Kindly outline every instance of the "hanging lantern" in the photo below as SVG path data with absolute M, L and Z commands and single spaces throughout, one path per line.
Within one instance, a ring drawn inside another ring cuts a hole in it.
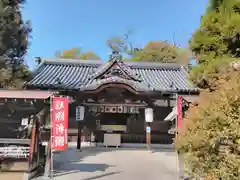
M 76 121 L 80 121 L 84 120 L 85 111 L 85 107 L 81 106 L 77 106 L 76 109 Z
M 148 122 L 153 122 L 153 109 L 151 108 L 146 108 L 145 111 L 145 121 Z

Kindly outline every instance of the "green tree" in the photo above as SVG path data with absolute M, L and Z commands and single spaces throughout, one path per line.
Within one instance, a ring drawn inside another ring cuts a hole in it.
M 148 61 L 153 62 L 172 63 L 180 63 L 187 64 L 189 63 L 190 55 L 183 49 L 178 48 L 176 45 L 172 45 L 170 44 L 166 41 L 151 41 L 147 44 L 146 44 L 144 48 L 136 52 L 134 56 L 132 56 L 131 60 L 134 61 Z
M 24 61 L 25 55 L 27 51 L 28 45 L 29 33 L 31 32 L 30 23 L 29 21 L 23 22 L 20 9 L 25 2 L 24 0 L 1 0 L 0 3 L 0 88 L 21 88 L 24 81 L 28 76 L 29 72 L 27 67 Z
M 192 38 L 190 41 L 190 48 L 196 55 L 199 65 L 195 67 L 190 75 L 192 81 L 197 84 L 201 88 L 212 88 L 211 79 L 210 77 L 215 75 L 216 77 L 218 71 L 226 61 L 230 62 L 235 60 L 240 57 L 240 8 L 240 2 L 237 0 L 211 0 L 209 3 L 209 7 L 206 12 L 204 16 L 202 16 L 200 28 L 194 33 Z
M 100 60 L 100 57 L 91 51 L 82 52 L 82 49 L 81 48 L 73 47 L 73 48 L 65 50 L 62 52 L 56 52 L 56 57 L 61 58 L 69 59 L 73 59 L 90 60 Z
M 178 137 L 175 142 L 175 146 L 180 153 L 184 154 L 184 159 L 187 172 L 192 176 L 196 178 L 200 176 L 205 179 L 214 180 L 219 180 L 220 178 L 224 180 L 239 180 L 240 176 L 240 92 L 240 71 L 234 71 L 230 69 L 222 70 L 222 75 L 219 79 L 218 87 L 218 91 L 211 92 L 207 91 L 202 92 L 199 99 L 199 105 L 193 107 L 189 110 L 186 118 L 185 118 Z
M 111 49 L 120 52 L 125 55 L 124 56 L 124 60 L 133 61 L 146 61 L 153 62 L 174 63 L 180 63 L 186 65 L 188 65 L 191 55 L 191 54 L 188 50 L 181 48 L 178 47 L 175 43 L 171 44 L 166 41 L 151 41 L 146 44 L 143 48 L 138 47 L 136 44 L 131 41 L 131 36 L 133 32 L 132 31 L 128 31 L 122 36 L 115 36 L 108 40 L 107 39 L 107 44 L 110 48 Z
M 240 45 L 239 41 L 240 25 L 240 0 L 210 0 L 205 14 L 201 19 L 201 24 L 199 29 L 194 33 L 190 43 L 191 50 L 195 53 L 199 64 L 191 70 L 190 76 L 193 82 L 197 84 L 202 89 L 198 103 L 189 109 L 178 136 L 175 140 L 175 145 L 177 150 L 184 155 L 185 162 L 189 174 L 211 180 L 217 180 L 221 179 L 228 180 L 236 180 L 240 179 L 240 105 L 240 72 L 239 51 Z
M 107 40 L 106 42 L 108 46 L 111 50 L 120 52 L 121 53 L 125 56 L 127 57 L 131 57 L 135 55 L 137 51 L 141 50 L 131 41 L 131 36 L 133 35 L 133 31 L 132 30 L 128 30 L 122 35 L 124 36 L 114 36 Z

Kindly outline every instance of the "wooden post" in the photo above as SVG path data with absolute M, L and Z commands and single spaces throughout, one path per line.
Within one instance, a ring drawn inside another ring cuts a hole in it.
M 45 164 L 44 177 L 46 178 L 50 176 L 51 168 L 52 164 L 51 166 L 51 160 L 52 156 L 51 158 L 52 154 L 51 152 L 52 150 L 51 151 L 52 143 L 52 138 L 51 135 L 48 142 L 47 151 Z
M 146 130 L 146 144 L 148 149 L 150 150 L 151 146 L 151 130 L 150 123 L 147 123 Z
M 32 166 L 33 154 L 35 149 L 36 143 L 36 117 L 34 114 L 34 118 L 32 124 L 33 122 L 32 127 L 32 131 L 30 143 L 30 149 L 29 154 L 28 165 L 29 171 L 31 170 Z
M 78 125 L 78 129 L 77 140 L 77 149 L 80 150 L 81 148 L 81 141 L 82 133 L 81 122 L 79 121 L 77 121 Z
M 81 148 L 81 144 L 82 130 L 82 126 L 81 121 L 85 120 L 84 119 L 85 110 L 84 106 L 77 106 L 76 109 L 76 119 L 78 127 L 77 142 L 77 149 L 80 150 Z

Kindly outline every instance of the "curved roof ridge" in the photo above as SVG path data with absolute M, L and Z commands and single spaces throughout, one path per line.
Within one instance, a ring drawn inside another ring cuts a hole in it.
M 151 68 L 149 69 L 154 68 L 181 68 L 182 65 L 177 63 L 169 63 L 153 62 L 146 62 L 148 61 L 144 62 L 143 61 L 141 62 L 124 62 L 128 65 L 133 68 Z
M 58 58 L 43 58 L 43 62 L 47 63 L 66 64 L 84 64 L 89 65 L 91 64 L 96 65 L 100 65 L 105 63 L 104 61 L 100 60 L 88 60 L 78 59 L 74 59 Z
M 84 65 L 89 66 L 93 65 L 94 66 L 99 66 L 109 62 L 108 61 L 98 60 L 86 60 L 74 59 L 56 58 L 43 58 L 43 63 L 57 64 L 68 65 Z M 153 69 L 164 68 L 169 69 L 167 68 L 174 69 L 181 69 L 182 65 L 183 64 L 173 63 L 168 63 L 154 62 L 150 62 L 144 61 L 140 62 L 122 61 L 125 65 L 132 67 L 130 68 L 134 68 Z

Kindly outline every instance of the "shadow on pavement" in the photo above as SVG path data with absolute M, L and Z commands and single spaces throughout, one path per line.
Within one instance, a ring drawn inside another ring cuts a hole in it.
M 70 148 L 66 151 L 56 153 L 54 156 L 53 166 L 54 170 L 54 177 L 59 176 L 76 173 L 79 172 L 83 172 L 106 171 L 107 167 L 108 168 L 113 166 L 106 164 L 91 164 L 81 163 L 84 159 L 85 158 L 91 156 L 95 156 L 103 152 L 107 152 L 115 149 L 99 148 L 94 148 L 86 147 L 81 149 L 81 151 L 79 151 L 74 148 Z
M 89 172 L 102 171 L 102 172 L 106 171 L 109 167 L 113 167 L 114 166 L 108 164 L 88 163 L 83 163 L 82 161 L 86 158 L 92 156 L 96 156 L 102 153 L 116 151 L 149 151 L 145 148 L 115 148 L 93 147 L 83 147 L 80 152 L 74 148 L 70 148 L 66 151 L 59 152 L 54 154 L 54 177 L 77 173 L 80 172 Z M 153 148 L 150 150 L 151 153 L 163 152 L 170 155 L 170 153 L 174 152 L 174 150 L 170 148 Z M 113 173 L 108 173 L 101 175 L 85 179 L 83 180 L 92 180 L 111 175 L 116 174 L 121 172 L 111 172 Z
M 153 154 L 154 153 L 163 153 L 167 156 L 172 156 L 174 152 L 175 155 L 176 151 L 172 148 L 155 148 L 151 150 Z
M 120 173 L 122 172 L 120 171 L 116 172 L 107 173 L 105 174 L 92 177 L 83 179 L 84 180 L 93 180 L 97 179 L 108 176 Z
M 101 171 L 105 172 L 104 171 L 108 168 L 112 166 L 105 164 L 88 164 L 84 163 L 86 164 L 80 163 L 73 163 L 71 164 L 65 164 L 64 167 L 60 168 L 59 170 L 55 170 L 54 173 L 54 177 L 70 174 L 80 172 L 90 172 Z

